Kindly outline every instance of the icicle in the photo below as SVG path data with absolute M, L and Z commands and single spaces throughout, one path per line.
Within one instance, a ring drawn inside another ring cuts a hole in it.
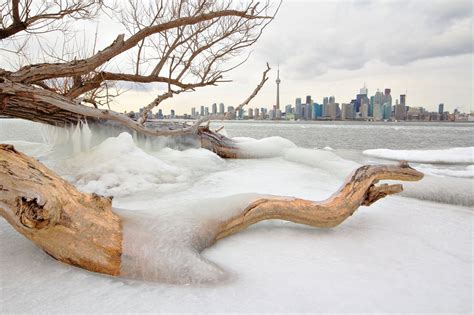
M 71 141 L 74 155 L 76 155 L 80 153 L 81 151 L 81 138 L 80 121 L 76 126 L 74 130 L 71 135 Z
M 81 132 L 83 149 L 86 153 L 87 152 L 90 150 L 92 137 L 92 133 L 88 125 L 87 120 L 84 120 L 84 123 L 81 122 L 82 126 L 82 128 Z

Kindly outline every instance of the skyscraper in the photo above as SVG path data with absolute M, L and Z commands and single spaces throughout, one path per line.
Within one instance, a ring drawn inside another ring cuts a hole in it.
M 438 114 L 442 115 L 444 111 L 444 103 L 440 103 L 438 109 Z
M 400 104 L 396 105 L 395 106 L 395 119 L 400 121 L 401 120 L 405 120 L 406 118 L 406 107 L 404 105 Z
M 349 103 L 344 103 L 342 104 L 341 115 L 341 120 L 346 120 L 355 118 L 354 117 L 354 108 L 353 104 Z
M 212 105 L 212 113 L 213 115 L 217 114 L 217 105 L 218 104 L 214 103 Z
M 252 119 L 254 114 L 253 115 L 253 110 L 254 109 L 250 108 L 248 110 L 248 118 L 251 119 Z
M 395 111 L 394 115 L 396 120 L 405 120 L 406 118 L 406 95 L 402 94 L 400 96 L 400 104 L 395 105 Z
M 279 90 L 279 86 L 281 82 L 281 81 L 279 77 L 279 68 L 278 66 L 277 75 L 276 83 L 277 85 L 277 90 L 276 105 L 276 109 L 280 110 L 280 103 Z
M 301 117 L 302 111 L 302 107 L 301 98 L 296 98 L 295 103 L 295 118 L 297 119 Z
M 383 120 L 384 118 L 383 105 L 379 103 L 374 103 L 373 112 L 373 119 L 377 121 Z
M 406 96 L 405 94 L 401 94 L 400 97 L 400 105 L 406 106 Z
M 364 82 L 364 87 L 360 89 L 360 94 L 364 95 L 368 95 L 368 90 Z
M 310 95 L 306 96 L 306 103 L 307 105 L 311 105 L 312 104 L 312 100 Z
M 219 106 L 219 114 L 224 114 L 225 110 L 224 103 L 220 103 Z

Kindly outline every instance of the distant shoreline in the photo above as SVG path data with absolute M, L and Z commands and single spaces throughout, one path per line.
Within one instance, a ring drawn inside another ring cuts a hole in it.
M 472 121 L 467 120 L 449 121 L 415 121 L 411 120 L 391 121 L 379 121 L 357 120 L 296 120 L 298 121 L 290 120 L 256 120 L 252 119 L 232 120 L 218 120 L 211 119 L 210 122 L 219 123 L 256 123 L 269 124 L 273 123 L 280 124 L 332 124 L 330 123 L 339 124 L 414 124 L 463 124 L 461 123 L 469 124 L 473 124 L 474 120 Z M 194 119 L 174 118 L 176 119 L 149 119 L 148 122 L 161 122 L 159 121 L 168 122 L 194 122 L 198 120 Z M 0 115 L 0 119 L 21 119 L 21 118 L 5 116 Z

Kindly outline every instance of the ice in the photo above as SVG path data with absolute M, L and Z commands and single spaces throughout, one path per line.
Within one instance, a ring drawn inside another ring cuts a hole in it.
M 290 223 L 270 222 L 260 224 L 228 239 L 223 240 L 204 252 L 204 258 L 213 262 L 227 274 L 226 280 L 209 285 L 176 286 L 164 283 L 137 282 L 93 274 L 58 262 L 52 259 L 2 221 L 0 222 L 1 252 L 0 260 L 2 285 L 1 304 L 2 312 L 61 312 L 227 312 L 332 312 L 367 313 L 371 312 L 448 313 L 471 313 L 472 284 L 472 243 L 471 232 L 472 212 L 464 208 L 394 197 L 379 202 L 368 208 L 362 208 L 344 224 L 334 229 L 320 229 L 308 228 Z M 42 303 L 31 303 L 33 297 Z M 212 272 L 205 275 L 217 275 Z M 187 258 L 183 255 L 176 258 Z
M 81 190 L 87 192 L 93 192 L 104 195 L 121 196 L 152 189 L 158 189 L 160 184 L 166 184 L 179 182 L 181 174 L 178 167 L 150 155 L 135 145 L 131 135 L 127 133 L 123 133 L 116 137 L 109 138 L 94 148 L 89 152 L 77 154 L 71 158 L 58 161 L 57 163 L 46 163 L 50 166 L 58 170 L 60 174 L 68 174 L 71 181 Z
M 449 169 L 436 167 L 432 165 L 426 164 L 422 164 L 417 166 L 417 169 L 421 171 L 426 174 L 429 174 L 434 176 L 449 177 L 472 178 L 474 178 L 474 165 L 471 165 L 464 167 L 456 169 Z
M 114 278 L 88 272 L 56 261 L 18 233 L 5 220 L 0 220 L 0 313 L 141 312 L 265 312 L 384 313 L 472 313 L 472 230 L 473 210 L 467 207 L 472 203 L 472 180 L 464 178 L 426 176 L 421 182 L 404 183 L 405 196 L 388 197 L 369 207 L 362 207 L 342 225 L 332 229 L 318 229 L 281 221 L 262 222 L 240 233 L 219 242 L 200 253 L 210 242 L 218 222 L 242 209 L 261 194 L 292 196 L 315 200 L 327 199 L 359 164 L 342 158 L 335 151 L 299 148 L 284 138 L 238 139 L 243 149 L 256 150 L 262 159 L 224 160 L 206 150 L 193 148 L 178 150 L 139 140 L 126 133 L 98 142 L 92 130 L 91 146 L 87 152 L 60 151 L 61 145 L 21 142 L 14 143 L 19 150 L 41 157 L 41 161 L 83 190 L 114 196 L 115 211 L 123 218 L 124 237 L 122 273 L 128 278 Z
M 420 182 L 408 182 L 403 184 L 404 190 L 401 195 L 422 200 L 426 200 L 456 205 L 462 205 L 468 207 L 474 207 L 474 182 L 472 179 L 434 176 L 425 176 Z
M 380 158 L 392 160 L 404 160 L 413 162 L 428 163 L 439 163 L 454 164 L 458 163 L 466 164 L 466 163 L 470 164 L 474 163 L 474 147 L 459 147 L 440 150 L 400 150 L 380 149 L 364 150 L 363 154 Z
M 257 139 L 242 137 L 235 137 L 234 140 L 236 141 L 239 148 L 244 155 L 248 155 L 254 157 L 264 158 L 280 156 L 289 148 L 295 148 L 296 146 L 294 143 L 288 140 L 281 137 L 270 137 L 261 139 Z
M 18 151 L 25 153 L 33 157 L 41 160 L 41 158 L 51 153 L 51 151 L 53 148 L 52 146 L 47 144 L 27 141 L 19 140 L 2 140 L 3 145 L 4 144 L 10 144 L 14 146 Z

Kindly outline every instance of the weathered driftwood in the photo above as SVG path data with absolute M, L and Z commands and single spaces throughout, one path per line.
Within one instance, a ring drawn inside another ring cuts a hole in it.
M 134 131 L 142 135 L 151 137 L 162 136 L 175 136 L 195 138 L 200 142 L 202 147 L 214 152 L 224 158 L 242 158 L 249 157 L 242 154 L 233 140 L 211 130 L 206 126 L 200 126 L 204 119 L 199 121 L 188 127 L 175 129 L 161 128 L 148 128 L 122 114 L 110 110 L 91 107 L 77 104 L 69 98 L 41 88 L 30 85 L 0 80 L 0 115 L 18 118 L 60 127 L 72 126 L 86 120 L 91 124 L 102 124 L 106 122 L 113 122 L 125 130 L 130 132 Z
M 121 275 L 122 235 L 121 217 L 113 213 L 111 198 L 81 192 L 35 160 L 17 151 L 10 145 L 0 145 L 0 214 L 19 232 L 31 240 L 50 255 L 58 260 L 92 271 L 112 275 Z M 280 219 L 318 227 L 334 227 L 352 215 L 360 205 L 368 205 L 385 196 L 403 191 L 401 185 L 388 185 L 374 186 L 380 180 L 393 180 L 414 181 L 422 179 L 423 174 L 413 169 L 406 164 L 399 165 L 384 165 L 364 166 L 357 169 L 334 195 L 325 201 L 317 202 L 287 197 L 275 197 L 257 200 L 233 217 L 225 218 L 219 223 L 208 224 L 219 224 L 213 237 L 215 241 L 235 233 L 259 221 L 270 219 Z
M 73 186 L 55 174 L 37 161 L 17 151 L 10 145 L 0 145 L 0 215 L 6 219 L 16 230 L 31 240 L 49 254 L 58 260 L 93 271 L 114 275 L 118 275 L 120 270 L 122 235 L 120 218 L 111 211 L 111 198 L 81 193 Z

